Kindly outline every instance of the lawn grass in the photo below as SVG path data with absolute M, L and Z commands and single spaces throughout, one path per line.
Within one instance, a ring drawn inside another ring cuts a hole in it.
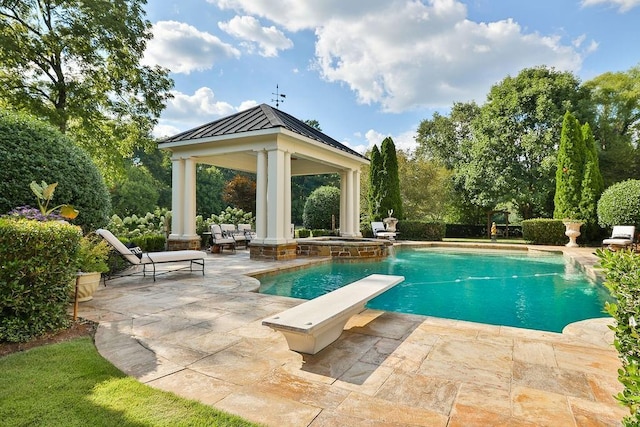
M 179 397 L 174 394 L 151 388 L 124 374 L 100 356 L 90 338 L 84 337 L 61 343 L 38 347 L 24 352 L 11 354 L 0 359 L 0 425 L 5 426 L 129 426 L 134 427 L 151 426 L 256 426 L 238 417 L 227 414 L 205 405 Z

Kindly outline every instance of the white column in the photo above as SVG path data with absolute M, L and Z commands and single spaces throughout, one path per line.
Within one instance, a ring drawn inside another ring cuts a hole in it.
M 187 158 L 184 162 L 184 185 L 183 189 L 184 197 L 183 235 L 186 237 L 197 237 L 196 228 L 196 162 L 194 158 Z
M 264 243 L 273 244 L 281 244 L 286 242 L 284 235 L 284 165 L 284 152 L 276 149 L 268 151 L 268 165 L 267 202 L 267 234 Z
M 346 188 L 346 212 L 344 213 L 346 216 L 346 222 L 345 220 L 346 230 L 342 235 L 347 236 L 354 236 L 353 221 L 354 216 L 353 201 L 354 197 L 353 174 L 353 170 L 348 170 L 345 175 L 346 175 L 346 180 L 345 184 Z
M 256 240 L 257 243 L 262 243 L 267 235 L 267 181 L 268 183 L 267 174 L 268 167 L 267 162 L 267 155 L 265 151 L 262 150 L 257 152 L 256 181 Z
M 360 184 L 361 173 L 359 169 L 355 169 L 354 172 L 354 177 L 353 181 L 355 198 L 354 196 L 354 234 L 358 237 L 362 237 L 362 234 L 360 230 L 360 203 L 361 199 L 360 194 L 361 189 Z
M 347 187 L 346 183 L 347 179 L 347 172 L 343 170 L 340 174 L 340 208 L 339 223 L 340 235 L 342 236 L 346 235 L 347 225 L 347 216 L 346 214 L 348 201 L 347 198 Z
M 295 237 L 292 235 L 291 224 L 291 152 L 284 152 L 284 186 L 283 190 L 284 198 L 284 214 L 283 219 L 284 235 L 287 241 L 291 240 Z
M 171 231 L 170 237 L 176 238 L 183 235 L 183 219 L 184 215 L 183 210 L 184 204 L 183 199 L 184 177 L 184 160 L 179 158 L 172 158 L 172 208 Z

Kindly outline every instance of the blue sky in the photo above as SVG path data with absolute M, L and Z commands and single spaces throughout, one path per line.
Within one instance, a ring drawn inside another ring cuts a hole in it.
M 446 113 L 453 102 L 474 100 L 482 105 L 491 86 L 527 67 L 543 65 L 574 72 L 583 82 L 607 71 L 625 71 L 640 64 L 640 0 L 425 0 L 421 1 L 399 0 L 190 0 L 186 1 L 148 0 L 147 17 L 153 24 L 154 39 L 148 44 L 143 63 L 161 65 L 169 69 L 175 82 L 174 97 L 168 104 L 155 131 L 156 136 L 169 136 L 262 103 L 273 105 L 277 85 L 286 97 L 280 109 L 302 120 L 316 119 L 326 134 L 361 152 L 390 135 L 399 148 L 410 149 L 415 146 L 414 136 L 419 123 L 437 111 Z

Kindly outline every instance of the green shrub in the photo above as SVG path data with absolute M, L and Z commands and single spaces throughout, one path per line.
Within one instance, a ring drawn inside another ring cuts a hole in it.
M 135 237 L 128 239 L 121 239 L 125 244 L 130 243 L 141 248 L 145 252 L 156 252 L 165 250 L 166 242 L 166 238 L 162 233 L 161 235 L 155 234 L 146 234 L 144 235 Z
M 28 116 L 2 111 L 0 115 L 0 158 L 4 160 L 0 172 L 0 214 L 8 212 L 14 208 L 27 205 L 36 206 L 37 201 L 29 186 L 32 181 L 54 183 L 58 183 L 52 205 L 67 204 L 73 205 L 80 213 L 73 223 L 80 226 L 86 231 L 102 227 L 107 223 L 110 210 L 110 197 L 100 172 L 85 152 L 73 144 L 71 140 L 52 127 Z
M 152 235 L 154 236 L 163 235 L 170 230 L 171 212 L 166 209 L 156 209 L 153 213 L 149 212 L 142 216 L 133 215 L 125 218 L 121 218 L 117 215 L 112 215 L 106 228 L 112 232 L 116 236 L 121 239 L 127 239 L 129 242 L 131 239 L 147 235 Z
M 81 230 L 77 227 L 57 222 L 45 222 L 0 218 L 0 259 L 2 263 L 0 270 L 0 341 L 21 342 L 43 334 L 63 328 L 68 325 L 68 317 L 66 311 L 76 271 L 76 262 L 78 245 L 82 235 Z
M 314 229 L 312 230 L 311 231 L 311 235 L 314 237 L 330 236 L 334 236 L 338 235 L 336 230 L 324 229 Z
M 298 238 L 307 238 L 311 235 L 311 231 L 307 229 L 303 228 L 299 229 L 297 231 Z
M 598 203 L 597 210 L 599 224 L 604 227 L 619 225 L 631 225 L 640 226 L 640 180 L 629 180 L 617 183 L 611 186 L 604 191 Z
M 404 240 L 441 241 L 445 235 L 446 226 L 444 223 L 436 222 L 413 221 L 403 220 L 399 220 L 396 226 L 396 229 L 399 233 L 397 238 Z
M 568 238 L 564 235 L 566 228 L 561 219 L 552 219 L 538 218 L 536 219 L 522 220 L 522 227 L 523 239 L 529 243 L 540 245 L 562 245 L 568 242 Z
M 332 215 L 335 216 L 335 222 L 336 228 L 340 223 L 339 215 L 340 211 L 340 189 L 332 186 L 321 186 L 316 189 L 310 194 L 305 203 L 303 214 L 303 224 L 305 228 L 316 229 L 332 229 Z
M 623 419 L 624 425 L 633 426 L 640 425 L 640 355 L 640 336 L 637 325 L 640 320 L 640 294 L 638 288 L 640 281 L 640 256 L 630 251 L 624 250 L 616 251 L 598 250 L 597 254 L 601 260 L 600 266 L 605 270 L 605 285 L 615 299 L 617 303 L 606 303 L 606 311 L 615 319 L 614 326 L 609 326 L 615 333 L 614 343 L 622 363 L 622 368 L 618 370 L 618 378 L 624 387 L 623 391 L 616 396 L 617 400 L 630 409 L 631 415 Z

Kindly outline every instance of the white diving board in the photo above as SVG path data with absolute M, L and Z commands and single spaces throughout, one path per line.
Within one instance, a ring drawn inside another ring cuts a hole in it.
M 291 350 L 309 354 L 315 354 L 339 338 L 349 318 L 363 311 L 367 302 L 391 288 L 404 280 L 404 276 L 373 274 L 364 278 L 321 296 L 298 305 L 276 315 L 263 320 L 262 324 L 283 333 Z

